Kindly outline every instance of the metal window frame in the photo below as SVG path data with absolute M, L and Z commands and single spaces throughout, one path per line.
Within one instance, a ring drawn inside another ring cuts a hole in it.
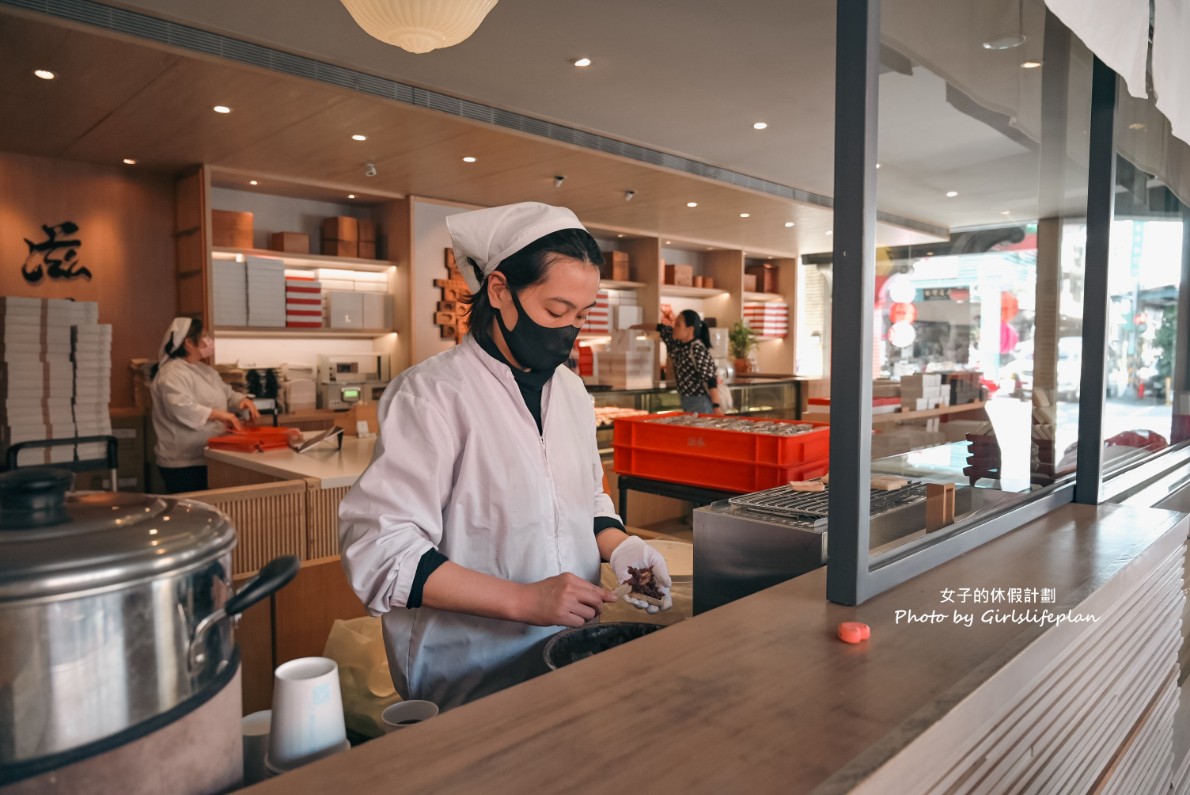
M 869 509 L 872 342 L 875 259 L 877 117 L 880 34 L 880 0 L 837 0 L 835 121 L 834 252 L 835 277 L 831 309 L 831 476 L 827 576 L 827 599 L 853 606 L 1019 527 L 1075 499 L 1097 501 L 1103 476 L 1099 445 L 1081 445 L 1075 482 L 1063 481 L 1027 497 L 998 514 L 908 550 L 871 558 Z M 1093 71 L 1088 178 L 1088 283 L 1093 292 L 1084 308 L 1084 337 L 1104 350 L 1098 357 L 1084 357 L 1079 434 L 1102 438 L 1107 314 L 1107 256 L 1114 200 L 1116 75 L 1096 58 Z

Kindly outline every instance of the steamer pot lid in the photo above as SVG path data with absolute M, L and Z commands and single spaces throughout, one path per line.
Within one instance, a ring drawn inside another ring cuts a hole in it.
M 74 478 L 70 471 L 46 468 L 27 468 L 0 474 L 0 605 L 30 599 L 75 595 L 169 575 L 214 559 L 230 551 L 237 541 L 230 519 L 212 507 L 197 502 L 144 494 L 100 492 L 65 493 Z

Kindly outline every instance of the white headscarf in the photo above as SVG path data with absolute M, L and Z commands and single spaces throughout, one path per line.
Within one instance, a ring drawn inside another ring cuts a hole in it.
M 167 329 L 159 347 L 159 356 L 158 367 L 164 365 L 171 357 L 171 353 L 177 350 L 183 343 L 191 327 L 192 319 L 187 317 L 176 317 Z
M 467 261 L 473 259 L 485 278 L 511 255 L 540 238 L 563 229 L 586 229 L 570 209 L 533 202 L 524 202 L 516 204 L 484 209 L 448 216 L 446 222 L 451 237 L 456 262 L 473 294 L 478 292 L 482 281 Z

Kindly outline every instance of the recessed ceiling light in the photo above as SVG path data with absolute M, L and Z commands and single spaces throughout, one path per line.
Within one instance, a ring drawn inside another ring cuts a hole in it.
M 468 163 L 475 163 L 477 160 L 477 158 L 473 156 L 466 156 L 462 158 L 463 162 Z
M 1005 34 L 989 40 L 982 43 L 983 48 L 991 50 L 1003 50 L 1015 48 L 1023 44 L 1025 40 L 1025 36 L 1020 34 Z
M 1138 122 L 1133 122 L 1128 125 L 1129 130 L 1137 130 L 1137 131 L 1146 129 L 1146 124 Z
M 795 226 L 795 222 L 789 221 L 790 222 L 785 222 L 784 226 L 787 228 L 791 228 Z
M 44 80 L 52 80 L 56 78 L 56 74 L 50 70 L 42 69 L 37 69 L 32 72 L 35 76 Z
M 1027 60 L 1021 63 L 1021 68 L 1028 69 L 1033 69 L 1038 68 L 1043 65 L 1041 61 Z
M 934 251 L 930 250 L 929 249 L 926 253 L 926 256 L 932 256 L 934 255 Z
M 592 62 L 590 58 L 586 57 L 581 57 L 572 61 L 573 65 L 580 68 L 589 67 Z
M 743 218 L 747 218 L 750 217 L 750 213 L 740 213 L 739 217 Z
M 827 230 L 825 233 L 825 235 L 829 236 L 833 235 L 833 230 Z
M 254 186 L 256 186 L 260 183 L 256 180 L 254 179 L 249 181 L 249 185 Z
M 347 198 L 350 199 L 355 199 L 356 197 L 356 195 L 352 193 L 351 194 L 347 194 Z
M 687 208 L 694 208 L 698 206 L 698 202 L 691 201 L 686 203 Z
M 127 165 L 135 165 L 137 162 L 134 158 L 124 158 L 122 162 Z
M 356 141 L 367 141 L 367 136 L 360 134 L 352 134 L 352 139 Z
M 616 236 L 619 238 L 623 238 L 624 236 L 625 235 L 621 233 Z
M 1005 211 L 1001 211 L 1001 214 L 1004 215 L 1010 215 L 1012 211 L 1006 210 Z
M 217 105 L 212 108 L 216 113 L 227 114 L 231 112 L 231 108 L 227 106 L 221 105 Z
M 945 194 L 947 198 L 953 198 L 957 196 L 959 192 L 951 190 L 953 191 L 949 191 Z
M 875 166 L 876 170 L 877 169 L 881 168 L 882 163 L 877 162 Z
M 706 250 L 710 251 L 715 249 L 712 248 L 714 247 L 709 246 L 706 246 Z
M 763 130 L 767 128 L 767 123 L 762 121 L 758 121 L 752 125 L 754 129 L 759 130 Z

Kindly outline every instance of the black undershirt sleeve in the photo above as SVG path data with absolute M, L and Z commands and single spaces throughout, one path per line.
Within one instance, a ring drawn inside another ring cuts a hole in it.
M 436 549 L 429 549 L 423 555 L 419 561 L 406 607 L 411 609 L 421 607 L 425 582 L 434 571 L 449 559 Z
M 607 529 L 614 528 L 624 531 L 625 527 L 619 520 L 613 517 L 603 516 L 596 516 L 594 519 L 594 533 L 597 537 L 603 531 Z

